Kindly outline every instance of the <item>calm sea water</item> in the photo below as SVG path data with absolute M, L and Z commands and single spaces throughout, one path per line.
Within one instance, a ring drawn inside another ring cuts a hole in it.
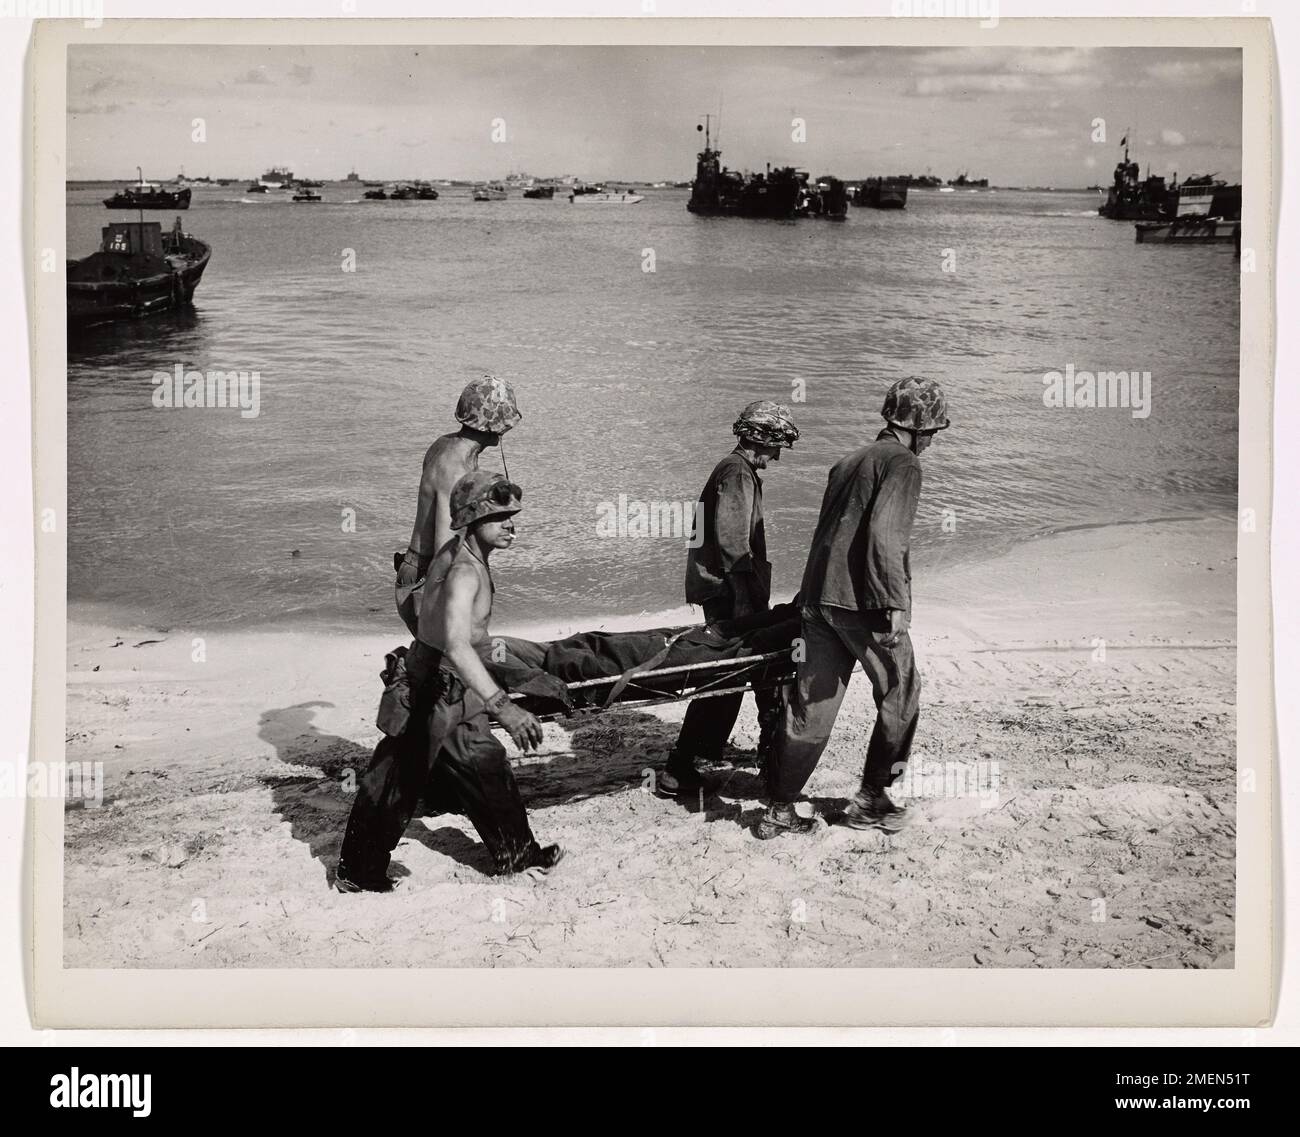
M 321 205 L 296 205 L 278 195 L 244 200 L 238 187 L 197 189 L 184 226 L 215 248 L 192 312 L 99 331 L 69 349 L 69 600 L 110 604 L 118 614 L 156 624 L 265 625 L 279 620 L 401 629 L 391 609 L 391 554 L 408 539 L 422 456 L 432 438 L 453 428 L 454 399 L 467 380 L 486 370 L 514 381 L 525 420 L 505 439 L 510 475 L 526 489 L 517 545 L 495 561 L 502 621 L 626 614 L 680 606 L 684 555 L 679 539 L 601 538 L 596 525 L 603 502 L 692 500 L 733 439 L 728 429 L 741 405 L 764 396 L 790 402 L 798 380 L 806 398 L 792 405 L 804 437 L 764 480 L 777 593 L 796 588 L 829 464 L 876 434 L 885 388 L 909 373 L 937 377 L 949 393 L 953 425 L 928 453 L 912 561 L 917 574 L 996 553 L 1058 527 L 1235 510 L 1237 462 L 1238 276 L 1231 249 L 1136 246 L 1131 225 L 1098 219 L 1091 193 L 913 193 L 903 214 L 853 209 L 845 224 L 696 218 L 685 211 L 686 191 L 650 191 L 639 206 L 574 207 L 565 200 L 476 203 L 454 188 L 435 202 L 363 202 L 353 188 L 333 185 Z M 1136 420 L 1127 409 L 1053 409 L 1043 405 L 1043 374 L 1064 367 L 1152 372 L 1152 414 Z M 154 409 L 152 375 L 188 368 L 259 371 L 261 412 Z M 100 189 L 68 189 L 68 256 L 92 252 L 108 219 Z M 344 532 L 344 510 L 355 511 L 356 532 Z M 357 271 L 341 270 L 350 248 Z

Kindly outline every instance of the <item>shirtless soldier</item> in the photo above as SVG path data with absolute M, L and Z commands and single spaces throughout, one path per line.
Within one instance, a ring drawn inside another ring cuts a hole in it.
M 521 420 L 511 383 L 486 374 L 465 387 L 459 399 L 455 417 L 462 425 L 458 432 L 441 436 L 431 444 L 424 459 L 414 527 L 408 549 L 400 558 L 395 555 L 397 609 L 412 635 L 416 635 L 426 572 L 435 556 L 453 537 L 448 500 L 452 489 L 459 479 L 477 467 L 481 450 L 499 445 L 502 436 Z
M 509 548 L 514 540 L 513 515 L 520 510 L 522 491 L 498 473 L 475 470 L 459 479 L 449 500 L 452 529 L 465 531 L 463 539 L 444 548 L 432 564 L 420 614 L 417 639 L 406 660 L 411 687 L 411 717 L 403 735 L 382 740 L 362 781 L 349 817 L 336 874 L 336 886 L 342 891 L 390 891 L 395 882 L 386 875 L 390 856 L 412 818 L 422 791 L 428 791 L 441 807 L 467 815 L 492 856 L 497 874 L 524 872 L 541 877 L 563 857 L 558 845 L 541 847 L 534 838 L 504 747 L 491 735 L 490 720 L 493 715 L 522 750 L 536 749 L 543 737 L 540 721 L 511 702 L 485 668 L 476 649 L 488 643 L 494 584 L 487 563 L 493 550 Z

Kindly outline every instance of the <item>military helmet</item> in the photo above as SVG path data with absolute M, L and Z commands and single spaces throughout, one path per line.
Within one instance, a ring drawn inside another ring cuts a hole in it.
M 460 478 L 451 491 L 450 500 L 451 525 L 454 530 L 463 529 L 488 517 L 516 514 L 522 507 L 522 488 L 508 481 L 501 473 L 474 470 Z
M 731 429 L 740 439 L 763 445 L 790 448 L 799 437 L 799 432 L 788 407 L 769 400 L 760 400 L 751 403 L 744 408 Z
M 488 373 L 466 385 L 460 396 L 455 413 L 456 420 L 471 428 L 500 435 L 506 433 L 521 420 L 522 416 L 517 406 L 513 386 L 509 383 Z
M 912 376 L 894 383 L 887 393 L 881 413 L 887 423 L 915 432 L 924 432 L 945 429 L 950 425 L 947 413 L 946 397 L 940 385 L 934 380 Z

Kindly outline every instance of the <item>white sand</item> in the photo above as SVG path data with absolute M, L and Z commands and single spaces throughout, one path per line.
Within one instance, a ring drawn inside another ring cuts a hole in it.
M 746 828 L 758 816 L 760 787 L 751 762 L 756 730 L 749 700 L 733 737 L 737 764 L 704 814 L 641 791 L 642 769 L 659 764 L 675 736 L 683 705 L 614 712 L 547 730 L 545 749 L 517 769 L 539 839 L 564 843 L 570 856 L 544 885 L 494 878 L 472 828 L 458 815 L 416 819 L 393 858 L 403 886 L 388 896 L 340 896 L 327 888 L 349 804 L 344 779 L 369 761 L 383 653 L 404 639 L 395 615 L 372 635 L 161 631 L 71 620 L 67 759 L 104 762 L 106 804 L 67 811 L 66 963 L 70 966 L 670 965 L 1231 966 L 1234 850 L 1235 526 L 1231 518 L 1084 529 L 1037 541 L 991 563 L 952 569 L 918 566 L 913 634 L 926 685 L 913 770 L 922 775 L 912 825 L 895 837 L 829 828 L 810 838 L 756 842 Z M 873 717 L 868 683 L 858 675 L 808 794 L 821 810 L 836 808 L 853 791 Z M 607 622 L 609 628 L 683 622 L 685 612 Z M 493 630 L 545 639 L 575 628 L 541 625 Z M 205 662 L 194 662 L 194 637 L 204 636 Z M 997 788 L 996 806 L 973 792 Z

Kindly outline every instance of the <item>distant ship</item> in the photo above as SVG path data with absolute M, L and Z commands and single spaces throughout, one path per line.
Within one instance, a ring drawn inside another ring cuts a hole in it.
M 1112 185 L 1108 188 L 1106 200 L 1097 210 L 1102 217 L 1119 220 L 1159 220 L 1165 216 L 1169 207 L 1169 191 L 1163 176 L 1151 175 L 1141 180 L 1139 164 L 1129 159 L 1128 133 L 1120 142 L 1124 147 L 1124 157 L 1115 167 Z
M 906 207 L 909 178 L 905 177 L 875 177 L 867 179 L 856 187 L 852 199 L 852 205 L 885 210 L 900 210 Z
M 610 190 L 602 184 L 574 186 L 569 198 L 571 204 L 597 205 L 604 204 L 637 204 L 643 201 L 644 197 L 628 191 Z
M 354 168 L 344 179 L 347 182 L 357 182 L 361 180 Z
M 956 189 L 965 188 L 969 189 L 988 188 L 989 183 L 988 178 L 974 179 L 969 179 L 967 172 L 962 172 L 954 179 L 949 180 L 947 185 Z
M 259 183 L 269 189 L 286 189 L 291 187 L 294 181 L 294 174 L 286 168 L 274 167 L 260 176 Z
M 833 176 L 828 175 L 817 178 L 810 187 L 806 187 L 803 199 L 800 204 L 800 214 L 828 220 L 844 220 L 847 216 L 849 196 L 844 182 Z
M 808 176 L 792 167 L 767 168 L 766 173 L 746 175 L 722 167 L 720 163 L 721 151 L 712 146 L 709 120 L 712 116 L 706 116 L 706 123 L 696 128 L 706 134 L 705 148 L 697 154 L 697 168 L 687 209 L 693 213 L 709 216 L 736 216 L 749 218 L 792 219 L 797 217 Z
M 1175 181 L 1168 192 L 1163 216 L 1158 220 L 1139 220 L 1134 227 L 1136 243 L 1172 243 L 1185 244 L 1232 243 L 1240 248 L 1241 186 L 1216 179 L 1212 174 L 1189 178 L 1180 184 Z
M 112 209 L 160 209 L 187 210 L 191 200 L 191 190 L 187 188 L 170 189 L 160 184 L 145 181 L 141 169 L 137 166 L 138 182 L 124 186 L 118 193 L 103 201 L 106 207 Z
M 170 232 L 163 234 L 160 222 L 113 222 L 103 228 L 101 248 L 87 258 L 67 262 L 67 314 L 69 329 L 128 319 L 137 319 L 190 304 L 211 254 L 211 246 L 183 232 L 179 216 Z
M 1195 215 L 1218 218 L 1228 221 L 1239 221 L 1241 214 L 1242 188 L 1240 184 L 1230 184 L 1211 175 L 1204 175 L 1186 179 L 1180 184 L 1175 181 L 1171 193 L 1175 199 L 1168 212 L 1177 218 Z

